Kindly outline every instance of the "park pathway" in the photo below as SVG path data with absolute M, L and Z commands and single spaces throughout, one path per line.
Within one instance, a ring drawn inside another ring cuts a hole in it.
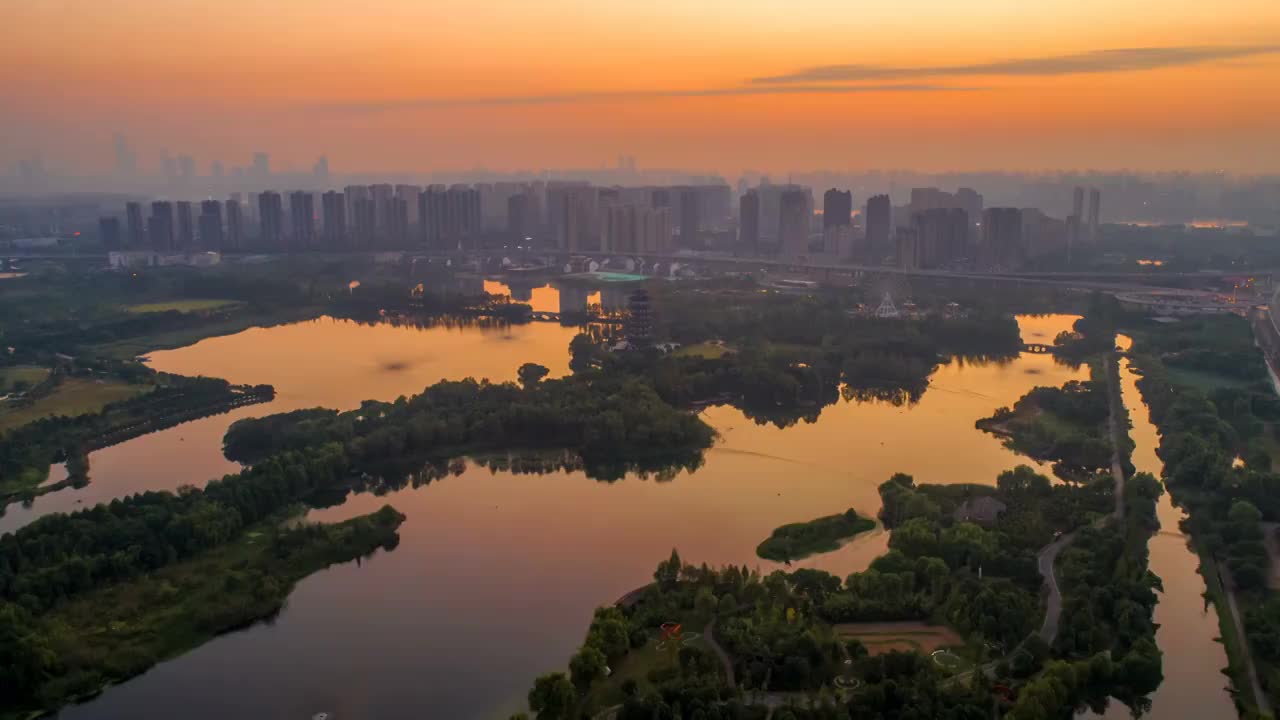
M 707 644 L 717 656 L 722 664 L 725 672 L 726 682 L 730 688 L 737 688 L 736 683 L 734 670 L 732 660 L 728 654 L 719 644 L 715 638 L 714 633 L 715 620 L 714 618 L 704 627 L 703 636 Z
M 1119 374 L 1119 359 L 1117 353 L 1109 353 L 1104 360 L 1110 408 L 1108 422 L 1112 446 L 1111 471 L 1115 482 L 1114 493 L 1115 504 L 1114 517 L 1118 523 L 1124 519 L 1125 505 L 1125 474 L 1121 454 L 1121 450 L 1128 435 L 1128 417 L 1123 404 Z
M 1125 509 L 1124 490 L 1126 481 L 1121 452 L 1126 435 L 1124 406 L 1120 393 L 1118 356 L 1110 352 L 1104 361 L 1110 410 L 1108 424 L 1112 447 L 1111 470 L 1114 481 L 1115 506 L 1111 516 L 1099 518 L 1093 527 L 1101 527 L 1109 519 L 1113 519 L 1118 523 L 1123 521 Z M 1062 550 L 1072 543 L 1076 535 L 1075 531 L 1062 535 L 1039 552 L 1037 556 L 1039 574 L 1043 577 L 1048 590 L 1045 616 L 1039 635 L 1049 645 L 1053 645 L 1058 632 L 1062 608 L 1061 592 L 1056 579 L 1055 570 L 1056 560 Z
M 1038 570 L 1043 579 L 1048 590 L 1045 615 L 1039 634 L 1044 642 L 1052 646 L 1057 636 L 1062 608 L 1061 593 L 1054 573 L 1056 560 L 1060 552 L 1074 540 L 1075 532 L 1061 536 L 1038 553 Z
M 1263 689 L 1257 674 L 1247 636 L 1243 632 L 1244 626 L 1242 616 L 1236 599 L 1233 580 L 1228 569 L 1220 561 L 1215 563 L 1218 573 L 1218 579 L 1226 598 L 1229 612 L 1242 648 L 1242 659 L 1258 711 L 1265 717 L 1275 717 L 1268 695 Z

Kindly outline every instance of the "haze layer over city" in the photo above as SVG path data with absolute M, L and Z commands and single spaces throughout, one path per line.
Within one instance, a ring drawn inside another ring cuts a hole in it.
M 1276 718 L 1280 699 L 1280 5 L 1273 0 L 1047 0 L 530 2 L 37 0 L 0 6 L 0 713 L 0 719 L 599 720 L 1071 720 Z

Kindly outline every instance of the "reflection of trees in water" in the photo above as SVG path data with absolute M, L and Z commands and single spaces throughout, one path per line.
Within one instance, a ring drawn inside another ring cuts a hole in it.
M 920 402 L 930 386 L 930 378 L 937 371 L 937 366 L 929 367 L 903 362 L 901 366 L 905 376 L 897 378 L 869 377 L 862 373 L 845 371 L 838 384 L 828 381 L 806 387 L 804 395 L 818 398 L 792 406 L 770 407 L 766 405 L 753 404 L 744 399 L 721 404 L 729 404 L 760 425 L 771 424 L 783 430 L 800 422 L 811 424 L 817 422 L 823 409 L 841 399 L 847 402 L 885 404 L 895 407 L 913 407 Z M 960 367 L 1008 367 L 1018 358 L 1018 354 L 1001 354 L 954 355 L 948 360 Z M 886 358 L 877 358 L 873 367 L 883 370 L 888 367 Z M 1065 365 L 1071 364 L 1058 360 Z
M 976 368 L 997 367 L 1002 368 L 1010 366 L 1019 359 L 1020 353 L 1015 352 L 1011 354 L 1006 353 L 986 354 L 958 354 L 947 357 L 947 362 L 959 368 L 972 367 Z
M 464 458 L 402 458 L 382 463 L 353 481 L 347 488 L 335 489 L 332 497 L 313 497 L 310 502 L 318 508 L 342 504 L 349 491 L 382 495 L 409 487 L 418 488 L 449 476 L 457 477 L 464 473 L 469 461 L 496 474 L 500 472 L 516 475 L 540 475 L 556 473 L 582 473 L 593 480 L 613 483 L 631 476 L 636 479 L 668 482 L 675 479 L 681 472 L 694 473 L 705 463 L 702 451 L 695 450 L 671 455 L 657 455 L 641 459 L 586 457 L 576 452 L 564 451 L 497 453 Z
M 886 404 L 895 407 L 912 407 L 919 402 L 928 386 L 927 380 L 919 384 L 909 387 L 895 386 L 855 385 L 846 383 L 841 389 L 841 396 L 847 402 L 855 402 L 861 404 Z
M 513 323 L 506 319 L 491 316 L 469 315 L 408 315 L 392 314 L 373 318 L 351 318 L 351 321 L 369 327 L 388 325 L 398 328 L 433 329 L 435 328 L 493 330 L 508 330 Z

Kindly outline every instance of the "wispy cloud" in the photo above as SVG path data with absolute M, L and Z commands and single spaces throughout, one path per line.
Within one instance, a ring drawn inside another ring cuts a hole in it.
M 1200 64 L 1233 59 L 1280 53 L 1280 45 L 1254 45 L 1250 46 L 1195 46 L 1109 49 L 1064 55 L 1004 60 L 981 63 L 931 66 L 891 66 L 868 64 L 854 64 L 815 66 L 780 75 L 753 78 L 750 83 L 763 85 L 827 82 L 877 81 L 937 77 L 978 76 L 1002 76 L 1025 77 L 1130 72 Z
M 751 85 L 738 87 L 697 89 L 617 91 L 594 91 L 533 95 L 508 95 L 469 97 L 424 97 L 375 101 L 362 101 L 313 105 L 310 109 L 329 111 L 374 112 L 415 109 L 545 105 L 608 101 L 624 101 L 675 98 L 692 98 L 769 95 L 897 93 L 926 92 L 964 92 L 984 89 L 977 87 L 961 87 L 931 84 L 901 83 L 868 85 L 819 85 L 807 84 Z

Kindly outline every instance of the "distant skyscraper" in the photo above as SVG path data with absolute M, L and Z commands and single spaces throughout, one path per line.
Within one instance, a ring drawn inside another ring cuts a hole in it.
M 312 169 L 312 178 L 318 188 L 327 188 L 330 178 L 329 162 L 326 156 L 322 155 L 317 160 Z
M 1079 249 L 1082 234 L 1081 229 L 1082 224 L 1079 216 L 1073 214 L 1067 217 L 1065 221 L 1066 239 L 1066 248 L 1068 262 L 1072 259 L 1073 253 Z
M 1026 254 L 1023 236 L 1023 224 L 1022 211 L 1017 208 L 1006 208 L 995 207 L 984 210 L 982 221 L 982 245 L 980 255 L 980 261 L 983 265 L 1010 268 L 1020 267 Z
M 387 227 L 385 235 L 387 247 L 395 249 L 406 249 L 409 245 L 409 231 L 410 225 L 409 220 L 408 203 L 405 197 L 398 196 L 388 199 L 386 211 L 387 219 Z
M 238 252 L 243 250 L 245 245 L 244 238 L 243 207 L 238 194 L 232 194 L 226 204 L 226 231 L 223 251 L 229 251 Z
M 469 248 L 480 231 L 481 223 L 480 192 L 475 188 L 460 184 L 456 184 L 449 187 L 444 193 L 443 201 L 442 234 L 445 249 L 458 250 Z
M 220 251 L 224 248 L 224 235 L 221 203 L 216 200 L 206 200 L 201 202 L 201 210 L 198 221 L 199 239 L 199 246 L 205 250 Z
M 811 188 L 804 186 L 790 184 L 784 185 L 770 185 L 763 182 L 756 190 L 760 198 L 760 225 L 762 246 L 772 246 L 775 252 L 785 251 L 781 246 L 779 238 L 781 199 L 784 192 L 799 192 L 804 197 L 806 225 L 810 222 L 814 207 Z
M 430 249 L 440 249 L 443 243 L 443 218 L 445 194 L 446 190 L 443 185 L 429 185 L 419 196 L 419 208 L 418 212 L 421 238 L 422 242 Z
M 408 221 L 410 226 L 419 225 L 421 222 L 419 215 L 419 200 L 422 190 L 420 186 L 405 184 L 399 184 L 395 186 L 395 197 L 406 201 Z
M 824 228 L 823 235 L 823 254 L 832 260 L 843 261 L 851 257 L 854 237 L 852 224 L 833 224 Z
M 1088 220 L 1088 238 L 1090 243 L 1096 244 L 1099 236 L 1100 214 L 1100 189 L 1096 188 L 1090 188 L 1089 195 Z
M 345 248 L 347 234 L 346 203 L 344 194 L 333 191 L 323 193 L 322 200 L 323 232 L 324 248 L 332 250 Z
M 892 216 L 892 208 L 889 196 L 884 194 L 871 197 L 867 200 L 865 224 L 866 229 L 868 261 L 878 262 L 888 254 L 893 246 L 890 241 L 890 235 Z
M 741 251 L 753 256 L 758 256 L 760 251 L 760 201 L 759 194 L 753 190 L 747 190 L 741 197 L 739 203 L 739 226 L 738 243 Z
M 284 249 L 284 217 L 283 200 L 280 193 L 273 191 L 267 191 L 259 194 L 258 199 L 259 210 L 260 240 L 261 249 L 268 252 L 278 252 Z
M 799 257 L 808 255 L 808 241 L 810 213 L 808 207 L 808 199 L 805 193 L 799 190 L 786 190 L 780 195 L 778 239 L 781 252 L 788 257 Z
M 117 250 L 121 248 L 121 228 L 119 218 L 112 216 L 100 217 L 99 224 L 99 239 L 104 248 L 108 250 Z
M 222 180 L 225 174 L 223 163 L 219 161 L 212 161 L 210 165 L 210 177 L 215 180 Z
M 671 195 L 672 192 L 670 188 L 657 188 L 651 191 L 651 203 L 654 208 L 665 207 L 669 208 L 673 207 Z
M 935 209 L 946 209 L 960 207 L 955 195 L 934 187 L 927 187 L 923 188 L 911 188 L 911 213 L 913 214 Z
M 915 234 L 915 262 L 914 267 L 926 269 L 944 267 L 972 257 L 968 240 L 969 224 L 967 213 L 959 208 L 934 208 L 925 211 L 913 213 L 912 217 Z
M 1084 187 L 1076 186 L 1073 192 L 1072 214 L 1067 218 L 1068 250 L 1069 257 L 1072 249 L 1079 247 L 1084 235 L 1086 219 L 1084 205 Z
M 252 164 L 250 168 L 250 173 L 252 177 L 260 182 L 268 180 L 271 174 L 269 154 L 265 152 L 255 152 L 253 155 Z
M 368 186 L 362 185 L 351 185 L 345 187 L 343 191 L 347 223 L 349 229 L 355 229 L 357 217 L 356 208 L 356 204 L 360 199 L 369 199 L 369 190 Z
M 163 177 L 166 187 L 170 187 L 176 183 L 178 175 L 177 165 L 175 160 L 168 155 L 167 151 L 162 151 L 160 164 L 162 177 Z
M 824 195 L 823 218 L 823 229 L 835 226 L 844 226 L 851 225 L 852 219 L 852 193 L 848 191 L 841 191 L 831 188 Z
M 912 227 L 898 227 L 896 231 L 895 243 L 898 268 L 905 270 L 919 269 L 919 257 L 918 238 L 916 228 Z
M 695 188 L 681 188 L 680 193 L 680 232 L 681 244 L 685 247 L 698 247 L 698 237 L 700 229 L 701 217 L 699 206 L 699 194 Z
M 632 205 L 608 204 L 602 208 L 604 219 L 604 227 L 601 239 L 601 251 L 611 253 L 630 253 L 638 251 L 637 232 L 637 207 Z
M 307 250 L 316 248 L 314 201 L 312 193 L 307 191 L 295 191 L 289 195 L 291 237 L 290 250 Z
M 377 215 L 374 202 L 371 197 L 357 197 L 354 206 L 355 212 L 352 244 L 357 249 L 370 249 L 376 246 L 376 221 Z
M 637 231 L 637 240 L 640 246 L 639 251 L 643 253 L 664 255 L 671 253 L 672 229 L 671 212 L 670 208 L 663 207 L 659 208 L 647 208 L 642 212 L 638 212 L 637 219 L 639 227 Z
M 375 235 L 380 237 L 387 235 L 389 224 L 390 201 L 395 195 L 395 189 L 393 185 L 385 184 L 370 185 L 370 192 L 375 208 Z
M 970 222 L 977 222 L 981 219 L 984 208 L 984 200 L 983 196 L 972 188 L 962 187 L 957 190 L 955 197 L 956 206 L 964 209 L 969 218 Z
M 593 229 L 600 225 L 597 215 L 599 208 L 596 188 L 584 185 L 567 187 L 556 193 L 557 205 L 554 209 L 557 245 L 564 250 L 571 252 L 594 250 L 599 240 L 599 233 L 593 237 Z
M 130 202 L 126 204 L 127 246 L 131 249 L 142 249 L 147 243 L 146 226 L 144 220 L 142 205 L 138 202 Z
M 1065 221 L 1050 217 L 1037 208 L 1023 208 L 1021 212 L 1022 218 L 1022 238 L 1027 258 L 1035 258 L 1065 252 L 1067 247 L 1067 230 Z
M 529 190 L 510 196 L 507 201 L 507 232 L 519 244 L 524 244 L 524 240 L 533 236 L 537 227 L 536 218 L 536 198 Z
M 195 226 L 192 202 L 186 201 L 177 201 L 176 206 L 177 216 L 176 249 L 187 251 L 193 249 L 195 242 Z
M 115 159 L 115 171 L 117 176 L 123 178 L 130 178 L 137 174 L 137 161 L 136 154 L 130 146 L 125 136 L 121 134 L 115 134 L 113 140 Z
M 666 208 L 654 208 L 646 204 L 611 204 L 603 207 L 604 221 L 601 249 L 605 252 L 663 254 L 669 252 L 671 226 L 670 221 L 670 210 Z
M 194 158 L 188 155 L 179 155 L 177 159 L 177 164 L 178 180 L 183 186 L 188 187 L 193 183 L 196 175 Z
M 151 249 L 157 252 L 172 252 L 174 248 L 174 213 L 172 203 L 165 201 L 156 201 L 151 204 L 151 215 L 148 219 L 147 228 L 148 241 Z

